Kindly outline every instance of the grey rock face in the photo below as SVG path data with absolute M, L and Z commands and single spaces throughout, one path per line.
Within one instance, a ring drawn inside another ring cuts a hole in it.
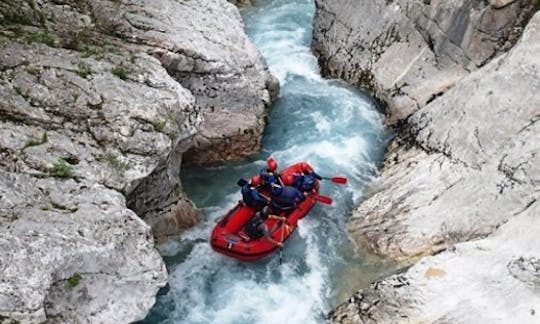
M 423 258 L 403 274 L 383 280 L 358 293 L 349 301 L 330 314 L 331 321 L 349 323 L 478 323 L 509 322 L 536 323 L 540 297 L 537 291 L 539 250 L 537 234 L 539 228 L 540 164 L 540 125 L 540 55 L 540 12 L 532 18 L 515 47 L 459 81 L 452 89 L 411 115 L 406 133 L 399 136 L 392 144 L 379 180 L 372 186 L 373 195 L 356 210 L 349 224 L 352 235 L 358 242 L 375 252 L 411 263 L 423 256 L 437 254 Z M 382 289 L 393 286 L 398 277 L 408 284 L 397 289 Z
M 402 274 L 393 276 L 373 284 L 368 288 L 358 292 L 348 301 L 329 314 L 330 321 L 336 323 L 504 323 L 538 323 L 538 306 L 540 302 L 538 291 L 540 244 L 536 229 L 540 228 L 540 205 L 537 201 L 517 215 L 508 215 L 509 221 L 498 228 L 494 234 L 485 239 L 457 244 L 453 247 L 435 256 L 426 257 Z
M 135 215 L 134 211 L 151 224 L 156 240 L 164 238 L 196 223 L 202 216 L 183 192 L 178 172 L 188 150 L 197 147 L 189 155 L 194 161 L 232 159 L 257 151 L 267 106 L 278 88 L 258 53 L 243 32 L 238 9 L 225 1 L 68 1 L 10 1 L 0 3 L 0 243 L 0 320 L 28 322 L 129 322 L 142 319 L 154 302 L 157 289 L 166 283 L 166 272 L 161 259 L 153 247 L 153 237 L 148 226 Z M 223 150 L 207 154 L 203 149 L 221 143 Z M 219 121 L 228 124 L 224 129 Z
M 400 145 L 388 158 L 379 183 L 375 184 L 375 194 L 359 207 L 350 224 L 350 228 L 356 236 L 369 241 L 374 251 L 399 257 L 407 257 L 436 252 L 452 243 L 487 235 L 511 216 L 519 213 L 537 199 L 540 189 L 540 171 L 538 167 L 540 152 L 539 132 L 540 96 L 537 90 L 540 86 L 540 57 L 534 54 L 540 49 L 540 15 L 536 15 L 527 27 L 527 31 L 514 49 L 465 78 L 447 93 L 413 115 L 410 119 L 410 149 Z
M 165 0 L 161 1 L 141 1 L 119 6 L 125 13 L 115 29 L 125 40 L 152 46 L 150 53 L 159 60 L 171 76 L 196 97 L 197 103 L 205 113 L 207 122 L 203 124 L 201 138 L 194 142 L 197 149 L 187 152 L 184 156 L 184 161 L 196 163 L 235 159 L 255 153 L 260 147 L 260 136 L 269 105 L 276 95 L 279 87 L 278 82 L 270 73 L 261 55 L 244 33 L 242 21 L 237 8 L 226 1 L 214 1 L 180 2 Z M 104 10 L 116 10 L 105 4 L 92 5 L 94 12 Z M 247 145 L 239 150 L 229 145 L 239 138 Z M 218 145 L 226 151 L 216 155 L 214 149 Z M 210 122 L 215 119 L 223 123 Z M 224 129 L 222 125 L 231 125 Z
M 131 211 L 125 208 L 124 198 L 120 193 L 90 181 L 58 180 L 51 178 L 40 179 L 26 175 L 7 172 L 0 169 L 0 273 L 0 315 L 25 323 L 35 323 L 47 320 L 55 322 L 127 322 L 142 319 L 153 304 L 157 290 L 166 283 L 166 270 L 161 258 L 153 246 L 151 229 Z
M 315 18 L 313 49 L 325 74 L 343 79 L 354 85 L 372 90 L 377 97 L 388 104 L 389 124 L 397 123 L 450 89 L 464 76 L 484 65 L 497 55 L 507 50 L 516 42 L 523 26 L 531 15 L 532 5 L 531 0 L 481 2 L 468 0 L 456 1 L 412 1 L 408 0 L 388 1 L 328 1 L 316 0 L 317 10 Z

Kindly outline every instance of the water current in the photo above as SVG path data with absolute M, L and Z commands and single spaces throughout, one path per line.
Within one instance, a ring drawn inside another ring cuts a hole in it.
M 389 137 L 383 125 L 383 117 L 370 97 L 335 80 L 327 80 L 321 77 L 317 61 L 310 50 L 314 4 L 312 0 L 256 0 L 253 6 L 242 10 L 246 31 L 266 59 L 271 71 L 280 80 L 281 90 L 279 98 L 273 105 L 260 153 L 240 163 L 224 164 L 208 168 L 186 168 L 182 170 L 182 180 L 186 191 L 203 212 L 204 220 L 199 225 L 183 234 L 181 238 L 159 247 L 169 270 L 169 285 L 160 291 L 155 305 L 143 323 L 323 323 L 326 313 L 349 296 L 357 289 L 392 270 L 392 265 L 382 260 L 371 257 L 356 249 L 347 234 L 346 223 L 354 208 L 364 196 L 367 186 L 375 177 Z M 282 255 L 282 265 L 278 260 L 278 253 L 256 263 L 246 263 L 218 254 L 211 249 L 208 239 L 215 222 L 241 198 L 236 181 L 242 177 L 247 179 L 265 165 L 265 159 L 272 155 L 282 167 L 303 160 L 310 162 L 318 173 L 324 176 L 342 175 L 348 178 L 347 186 L 337 185 L 327 180 L 322 182 L 321 193 L 334 198 L 331 206 L 319 204 L 300 223 L 298 229 L 286 243 Z

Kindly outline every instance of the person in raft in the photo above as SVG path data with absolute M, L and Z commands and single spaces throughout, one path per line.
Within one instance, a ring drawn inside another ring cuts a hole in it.
M 315 179 L 322 180 L 321 176 L 317 174 L 309 164 L 305 162 L 303 162 L 300 167 L 301 167 L 302 173 L 295 176 L 293 182 L 293 186 L 299 190 L 303 192 L 310 192 L 314 190 L 315 184 Z
M 265 223 L 266 219 L 270 218 L 277 219 L 282 221 L 286 221 L 286 218 L 275 215 L 271 215 L 268 206 L 264 206 L 262 210 L 258 211 L 245 226 L 243 230 L 246 235 L 252 240 L 261 238 L 263 235 L 266 239 L 281 247 L 283 246 L 283 243 L 277 241 L 272 238 Z
M 270 204 L 273 211 L 279 212 L 294 209 L 297 203 L 305 200 L 305 194 L 304 194 L 294 187 L 290 186 L 281 186 L 274 184 L 271 193 L 271 202 Z
M 307 193 L 312 192 L 315 188 L 315 179 L 322 180 L 321 176 L 317 174 L 309 164 L 303 161 L 300 165 L 300 172 L 296 172 L 292 174 L 288 174 L 283 177 L 283 181 L 285 185 L 293 186 L 302 192 Z
M 263 188 L 270 191 L 273 185 L 277 183 L 278 184 L 282 184 L 277 169 L 278 166 L 276 161 L 271 157 L 267 158 L 267 165 L 259 171 L 259 175 L 261 179 Z
M 254 175 L 249 182 L 241 187 L 241 192 L 244 203 L 248 206 L 253 207 L 257 209 L 268 204 L 270 202 L 259 192 L 258 188 L 261 184 L 261 179 L 259 175 Z

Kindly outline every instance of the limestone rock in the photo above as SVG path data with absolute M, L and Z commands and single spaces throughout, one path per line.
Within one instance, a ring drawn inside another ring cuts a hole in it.
M 372 90 L 378 98 L 388 104 L 388 123 L 393 124 L 405 119 L 413 113 L 453 87 L 461 78 L 489 62 L 492 58 L 509 49 L 516 42 L 524 24 L 528 21 L 533 8 L 531 0 L 497 2 L 492 5 L 472 0 L 448 1 L 414 1 L 408 0 L 386 1 L 330 1 L 316 0 L 317 8 L 314 25 L 314 39 L 312 47 L 319 60 L 323 72 L 327 75 L 341 78 L 354 85 Z
M 115 28 L 122 38 L 151 46 L 149 52 L 159 60 L 171 76 L 196 97 L 197 103 L 206 114 L 219 113 L 219 118 L 225 124 L 207 123 L 202 124 L 207 134 L 218 134 L 219 136 L 206 137 L 212 147 L 219 146 L 227 150 L 226 154 L 229 158 L 238 159 L 257 152 L 261 145 L 252 145 L 252 139 L 243 140 L 249 145 L 238 150 L 228 144 L 235 142 L 238 137 L 237 129 L 246 127 L 252 130 L 264 126 L 268 108 L 277 94 L 278 82 L 270 73 L 262 56 L 244 32 L 238 9 L 226 1 L 207 0 L 194 2 L 190 1 L 184 2 L 162 0 L 156 1 L 119 5 L 126 12 Z M 196 162 L 211 162 L 222 159 L 222 155 L 206 155 L 210 150 L 203 146 L 198 150 L 187 153 L 183 161 Z M 92 4 L 94 12 L 114 10 L 104 2 L 100 4 Z M 238 118 L 239 114 L 247 116 L 249 123 Z M 232 130 L 221 128 L 224 124 L 231 125 Z
M 2 247 L 0 258 L 0 320 L 28 322 L 130 322 L 143 318 L 153 303 L 156 290 L 165 284 L 166 274 L 161 258 L 153 248 L 154 237 L 159 240 L 195 224 L 202 216 L 183 192 L 179 174 L 185 152 L 197 145 L 198 154 L 191 153 L 195 160 L 206 153 L 198 143 L 203 137 L 213 146 L 222 147 L 218 154 L 207 155 L 205 159 L 233 159 L 258 150 L 267 108 L 278 87 L 260 55 L 244 33 L 238 9 L 224 0 L 191 2 L 166 0 L 154 1 L 76 1 L 10 1 L 0 3 L 0 175 L 0 240 Z M 133 210 L 152 226 L 153 235 Z M 220 120 L 230 127 L 222 129 L 215 122 Z
M 57 322 L 128 322 L 142 319 L 154 302 L 156 291 L 166 283 L 166 270 L 161 258 L 153 246 L 151 229 L 132 212 L 126 208 L 123 196 L 118 192 L 86 180 L 57 180 L 53 178 L 39 179 L 25 175 L 6 172 L 0 169 L 0 292 L 0 318 L 8 318 L 25 323 L 37 323 L 47 320 Z
M 374 194 L 358 208 L 350 222 L 349 227 L 357 241 L 368 245 L 374 252 L 404 258 L 435 253 L 455 243 L 488 235 L 511 217 L 520 213 L 538 198 L 540 191 L 540 143 L 538 139 L 540 109 L 540 96 L 537 90 L 540 86 L 540 57 L 534 54 L 540 50 L 540 13 L 529 24 L 520 42 L 510 51 L 462 80 L 454 88 L 410 117 L 408 145 L 398 146 L 388 158 L 380 179 L 373 187 Z
M 355 240 L 377 253 L 389 255 L 409 263 L 417 261 L 419 256 L 429 255 L 401 274 L 382 280 L 361 291 L 328 315 L 331 322 L 348 323 L 452 323 L 535 322 L 540 298 L 538 294 L 540 242 L 537 238 L 540 190 L 539 169 L 540 144 L 538 140 L 540 96 L 536 90 L 540 85 L 540 57 L 534 54 L 540 50 L 540 14 L 536 14 L 528 25 L 521 39 L 513 49 L 463 79 L 452 89 L 409 117 L 408 133 L 400 135 L 391 146 L 380 179 L 372 189 L 373 195 L 357 209 L 349 225 Z M 396 281 L 407 284 L 396 287 Z
M 396 275 L 373 284 L 369 288 L 359 291 L 348 301 L 337 307 L 329 316 L 330 321 L 336 323 L 496 323 L 538 323 L 538 306 L 540 302 L 538 291 L 540 244 L 536 229 L 540 228 L 540 203 L 537 201 L 517 215 L 507 215 L 509 221 L 500 227 L 492 236 L 481 240 L 457 244 L 453 248 L 434 256 L 425 258 L 402 274 Z

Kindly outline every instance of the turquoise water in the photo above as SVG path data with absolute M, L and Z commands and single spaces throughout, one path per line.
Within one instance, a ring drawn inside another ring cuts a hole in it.
M 256 1 L 254 6 L 242 11 L 247 33 L 266 58 L 272 73 L 279 78 L 281 85 L 280 97 L 272 107 L 270 122 L 265 131 L 262 152 L 245 161 L 208 168 L 186 168 L 182 170 L 182 179 L 186 191 L 206 215 L 203 222 L 177 240 L 160 247 L 169 271 L 169 286 L 160 292 L 156 304 L 144 323 L 323 323 L 325 314 L 359 287 L 389 271 L 392 267 L 380 260 L 369 258 L 356 250 L 347 235 L 345 224 L 354 207 L 362 198 L 366 186 L 376 175 L 389 135 L 383 126 L 383 118 L 369 96 L 345 86 L 340 82 L 322 79 L 316 60 L 310 51 L 311 33 L 314 5 L 312 0 Z M 285 244 L 281 266 L 277 254 L 256 263 L 244 263 L 218 254 L 212 251 L 208 242 L 209 235 L 217 219 L 241 198 L 236 182 L 240 177 L 247 178 L 264 166 L 267 156 L 273 156 L 282 167 L 303 160 L 309 161 L 320 175 L 326 176 L 343 175 L 350 179 L 346 187 L 323 181 L 320 192 L 334 199 L 332 206 L 317 204 L 308 216 L 301 221 L 298 229 Z

